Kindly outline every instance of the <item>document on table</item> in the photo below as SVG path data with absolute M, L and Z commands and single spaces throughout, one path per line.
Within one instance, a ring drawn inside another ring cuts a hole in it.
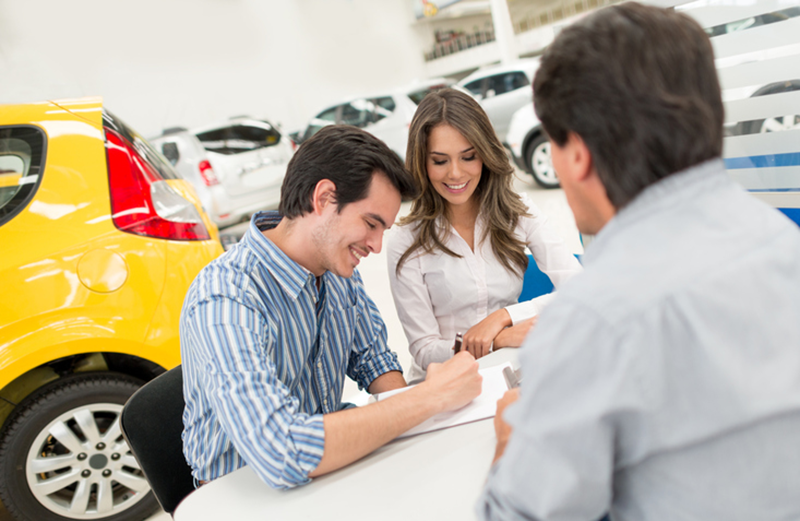
M 503 370 L 507 367 L 511 367 L 510 363 L 491 367 L 479 371 L 482 377 L 482 391 L 480 395 L 467 405 L 459 409 L 439 414 L 430 418 L 426 421 L 402 434 L 398 438 L 406 437 L 442 429 L 489 418 L 494 417 L 496 413 L 496 403 L 509 388 L 506 379 L 503 374 Z M 385 399 L 414 387 L 410 386 L 379 394 L 375 396 L 377 401 Z

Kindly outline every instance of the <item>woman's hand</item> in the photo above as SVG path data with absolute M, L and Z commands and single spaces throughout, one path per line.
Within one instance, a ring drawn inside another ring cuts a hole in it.
M 462 348 L 470 352 L 476 359 L 486 355 L 490 352 L 493 343 L 498 334 L 511 324 L 511 317 L 503 307 L 488 316 L 480 322 L 468 330 L 463 336 Z
M 498 349 L 506 347 L 518 347 L 522 345 L 530 329 L 537 323 L 538 315 L 521 322 L 513 326 L 505 328 L 495 337 L 494 344 L 494 349 Z

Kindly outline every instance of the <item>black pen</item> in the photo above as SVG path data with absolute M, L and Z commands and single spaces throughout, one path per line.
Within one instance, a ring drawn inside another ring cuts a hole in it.
M 462 333 L 458 332 L 456 335 L 454 344 L 453 349 L 456 354 L 461 350 L 462 342 L 463 338 Z

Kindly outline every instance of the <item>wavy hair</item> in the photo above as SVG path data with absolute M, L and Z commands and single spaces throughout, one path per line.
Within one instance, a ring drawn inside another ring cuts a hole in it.
M 413 199 L 411 212 L 399 221 L 401 226 L 416 225 L 417 234 L 415 240 L 399 259 L 396 269 L 397 273 L 411 254 L 420 249 L 427 253 L 432 253 L 437 249 L 454 257 L 461 257 L 446 246 L 436 222 L 441 218 L 446 225 L 451 223 L 446 202 L 434 188 L 427 174 L 428 143 L 431 130 L 440 125 L 449 125 L 458 131 L 474 148 L 483 165 L 481 178 L 472 197 L 478 197 L 480 213 L 488 223 L 478 242 L 482 242 L 489 236 L 494 254 L 506 269 L 521 276 L 527 268 L 528 259 L 524 252 L 525 244 L 515 236 L 514 232 L 520 217 L 529 215 L 520 197 L 512 188 L 514 169 L 485 112 L 472 97 L 458 90 L 446 88 L 428 94 L 419 105 L 410 125 L 405 167 L 411 172 L 419 190 L 419 195 Z

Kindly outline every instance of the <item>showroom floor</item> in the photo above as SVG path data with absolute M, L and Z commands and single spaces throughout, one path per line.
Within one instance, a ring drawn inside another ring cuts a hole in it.
M 369 293 L 378 306 L 387 325 L 389 337 L 389 345 L 395 349 L 404 368 L 410 366 L 411 357 L 406 348 L 406 340 L 396 313 L 389 286 L 385 253 L 371 255 L 363 260 L 359 268 Z M 514 185 L 520 193 L 526 193 L 535 204 L 549 217 L 551 222 L 559 229 L 572 253 L 582 253 L 583 249 L 575 226 L 573 217 L 562 190 L 544 190 L 535 185 L 531 177 L 518 171 L 518 177 Z M 345 400 L 360 394 L 355 384 L 348 380 L 344 392 Z M 148 521 L 168 521 L 172 518 L 162 512 L 151 517 Z M 0 521 L 11 521 L 6 511 L 0 503 Z M 408 213 L 410 205 L 406 202 L 401 208 L 401 215 Z

